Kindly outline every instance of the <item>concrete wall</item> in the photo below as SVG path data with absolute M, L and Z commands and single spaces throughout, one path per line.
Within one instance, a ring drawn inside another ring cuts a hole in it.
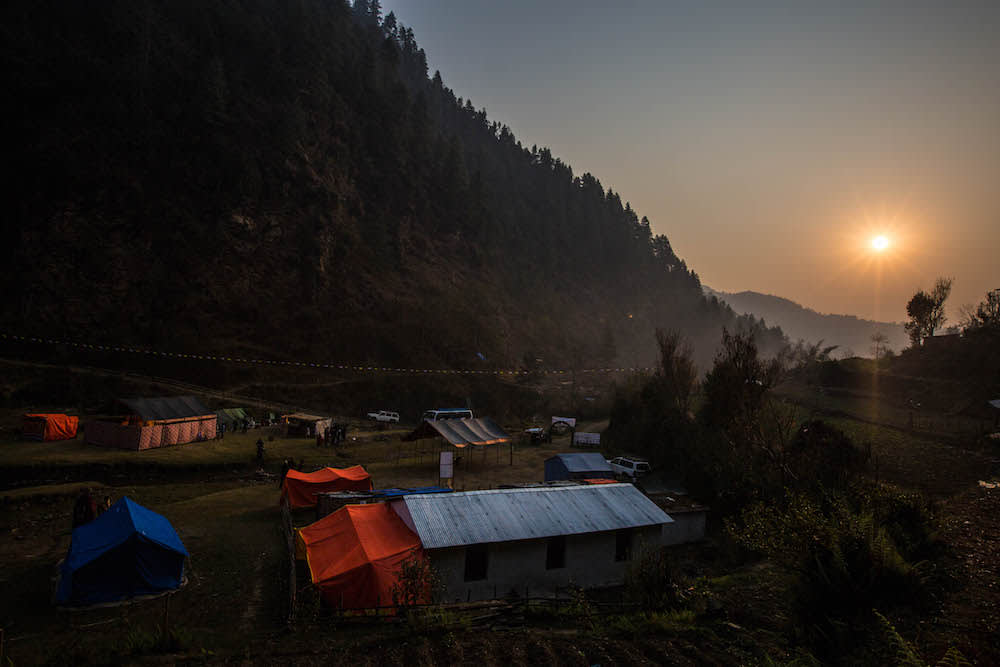
M 692 509 L 690 510 L 674 510 L 668 513 L 674 522 L 663 527 L 663 545 L 669 546 L 699 541 L 705 538 L 706 528 L 707 509 Z
M 589 588 L 622 584 L 630 561 L 615 562 L 616 535 L 614 531 L 566 536 L 565 568 L 546 570 L 547 540 L 529 540 L 489 544 L 487 579 L 481 581 L 465 582 L 465 547 L 428 550 L 427 555 L 440 576 L 444 587 L 443 602 L 449 602 L 501 598 L 514 591 L 520 596 L 546 596 L 565 592 L 570 585 Z M 661 545 L 661 526 L 633 529 L 633 560 L 643 545 Z

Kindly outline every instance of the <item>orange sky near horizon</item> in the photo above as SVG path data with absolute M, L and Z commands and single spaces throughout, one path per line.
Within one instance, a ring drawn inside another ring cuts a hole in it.
M 947 313 L 953 324 L 962 305 L 976 303 L 1000 284 L 1000 18 L 1000 2 L 833 3 L 811 8 L 798 3 L 687 2 L 656 0 L 594 4 L 554 0 L 548 2 L 469 0 L 382 0 L 382 8 L 413 29 L 433 71 L 439 68 L 447 86 L 512 129 L 523 145 L 547 146 L 579 174 L 589 171 L 649 219 L 708 287 L 727 292 L 750 290 L 782 296 L 819 311 L 892 321 L 905 320 L 905 304 L 917 289 L 929 289 L 940 275 L 955 279 Z M 892 246 L 875 258 L 868 242 L 879 232 L 891 237 Z

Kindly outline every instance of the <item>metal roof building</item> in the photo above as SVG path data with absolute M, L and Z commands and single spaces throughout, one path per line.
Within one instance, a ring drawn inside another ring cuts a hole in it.
M 491 490 L 407 496 L 400 501 L 407 510 L 400 513 L 428 549 L 510 541 L 535 539 L 670 524 L 673 520 L 631 484 L 604 484 Z
M 425 552 L 439 574 L 447 602 L 490 599 L 510 595 L 560 595 L 575 587 L 591 588 L 621 585 L 630 562 L 640 551 L 660 548 L 674 520 L 630 484 L 610 484 L 531 487 L 407 496 L 390 503 L 405 524 L 419 536 Z

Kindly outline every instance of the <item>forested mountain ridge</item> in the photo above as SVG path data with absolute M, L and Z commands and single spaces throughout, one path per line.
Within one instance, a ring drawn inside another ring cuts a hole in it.
M 704 365 L 712 358 L 722 326 L 754 326 L 702 292 L 698 277 L 627 203 L 589 174 L 579 175 L 545 148 L 523 147 L 512 133 L 446 87 L 438 74 L 428 76 L 426 57 L 411 31 L 363 0 L 353 8 L 338 0 L 200 2 L 114 1 L 90 7 L 60 0 L 4 3 L 0 51 L 4 87 L 12 102 L 4 107 L 4 143 L 15 174 L 6 181 L 12 223 L 2 248 L 4 305 L 0 323 L 6 331 L 180 349 L 379 364 L 460 368 L 472 365 L 589 367 L 652 361 L 655 326 L 679 329 L 694 343 L 696 358 Z M 759 331 L 763 350 L 774 350 L 784 342 L 780 330 Z
M 823 341 L 826 346 L 833 345 L 839 346 L 833 353 L 833 357 L 850 356 L 871 356 L 872 334 L 880 332 L 886 336 L 888 347 L 898 353 L 908 346 L 909 341 L 902 324 L 898 323 L 867 320 L 850 315 L 826 314 L 815 311 L 783 297 L 749 291 L 734 293 L 717 292 L 706 287 L 706 293 L 726 303 L 738 313 L 749 314 L 774 326 L 779 326 L 792 341 L 804 340 L 809 343 L 817 343 Z

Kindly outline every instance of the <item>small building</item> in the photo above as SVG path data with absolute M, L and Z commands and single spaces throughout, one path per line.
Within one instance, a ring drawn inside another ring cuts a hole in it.
M 585 453 L 559 453 L 544 461 L 545 481 L 597 479 L 614 479 L 614 473 L 610 465 L 599 452 L 589 452 Z
M 302 413 L 293 413 L 291 414 L 282 415 L 282 421 L 285 425 L 285 435 L 291 437 L 297 436 L 304 437 L 314 437 L 318 434 L 322 434 L 331 427 L 332 418 Z
M 664 545 L 671 546 L 700 541 L 706 537 L 708 508 L 692 500 L 678 478 L 669 476 L 662 471 L 654 471 L 636 481 L 636 485 L 645 495 L 674 519 L 674 523 L 664 534 Z
M 77 435 L 79 421 L 79 417 L 62 414 L 43 413 L 39 414 L 24 414 L 22 428 L 22 436 L 26 439 L 32 440 L 47 441 L 74 439 Z
M 390 504 L 404 522 L 419 537 L 425 553 L 442 581 L 445 602 L 491 599 L 515 594 L 519 596 L 554 595 L 566 592 L 570 586 L 590 588 L 622 585 L 628 566 L 643 550 L 661 547 L 664 529 L 674 521 L 631 484 L 617 484 L 567 485 L 404 496 Z
M 118 403 L 128 410 L 128 414 L 111 418 L 88 422 L 85 427 L 85 440 L 89 443 L 125 449 L 142 450 L 164 446 L 213 439 L 216 434 L 217 415 L 193 396 L 176 396 L 171 397 L 119 399 Z

